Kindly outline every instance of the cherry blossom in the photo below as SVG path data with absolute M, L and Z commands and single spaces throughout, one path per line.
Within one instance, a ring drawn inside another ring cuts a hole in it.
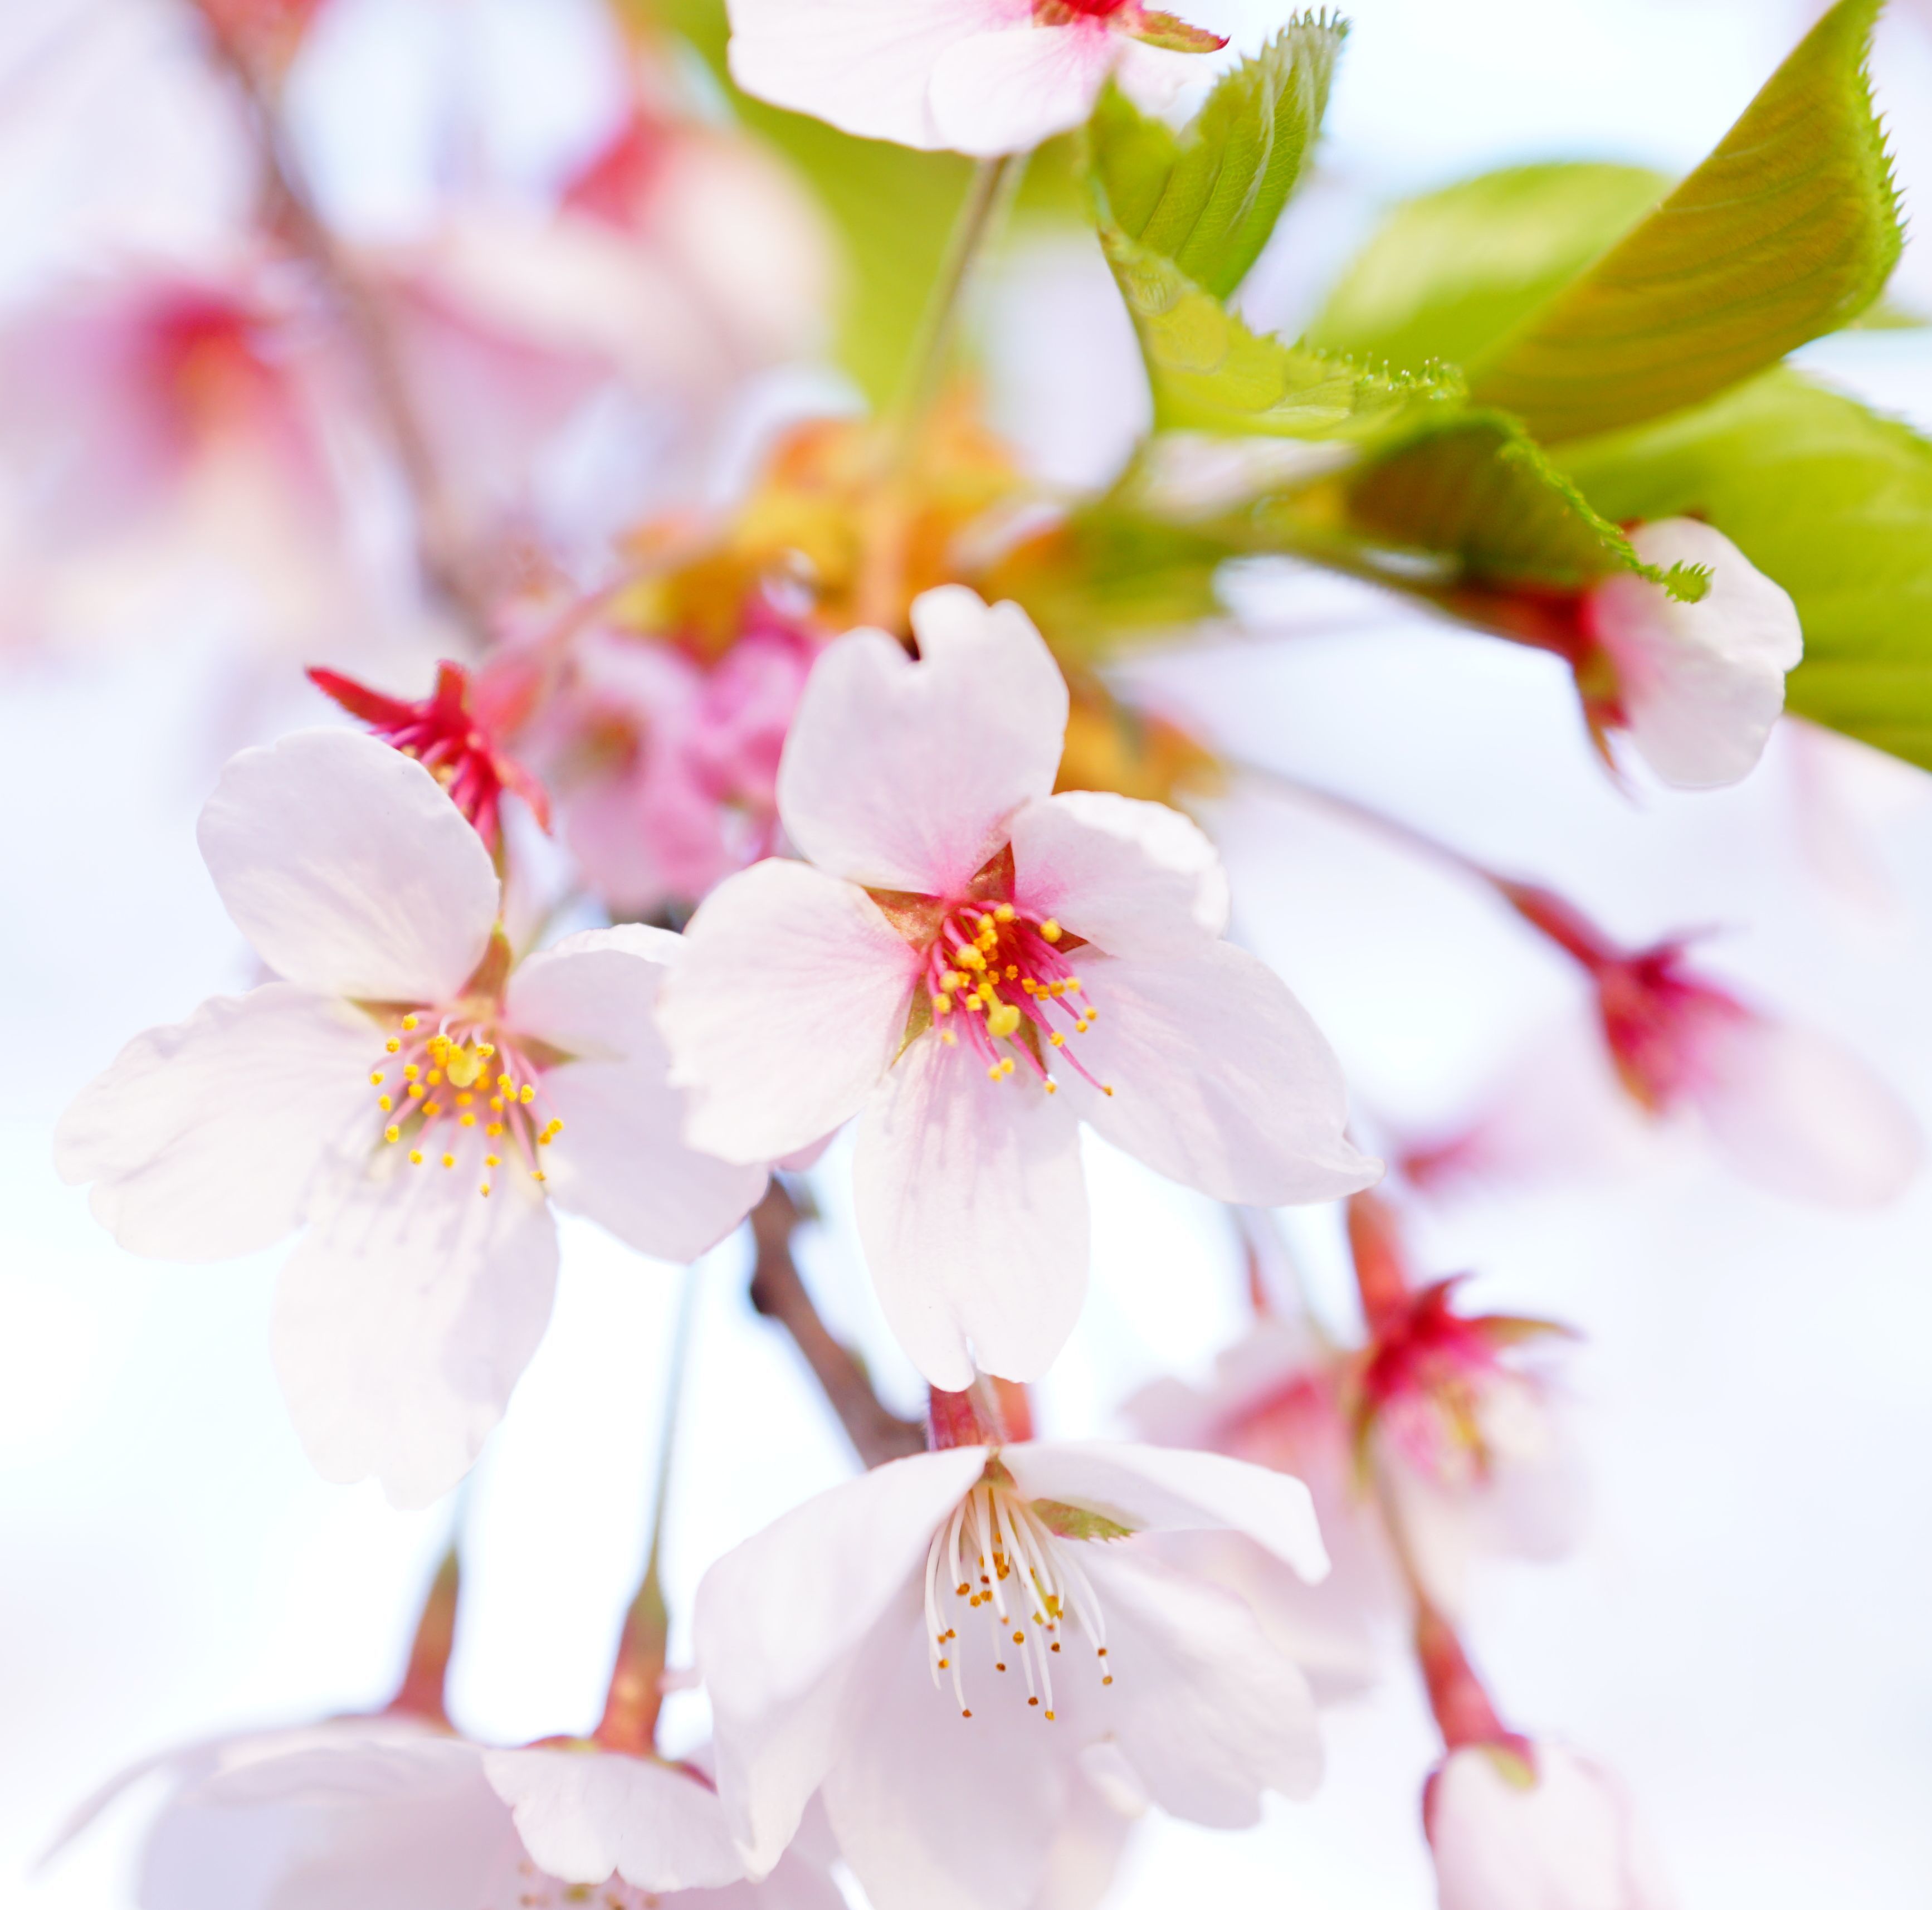
M 914 607 L 921 660 L 880 631 L 855 631 L 827 648 L 808 683 L 780 768 L 779 815 L 809 863 L 770 860 L 726 881 L 701 905 L 687 932 L 691 958 L 665 990 L 661 1014 L 677 1083 L 693 1090 L 687 1137 L 693 1146 L 743 1163 L 789 1157 L 860 1114 L 854 1174 L 858 1224 L 883 1308 L 909 1356 L 934 1386 L 963 1389 L 975 1369 L 1022 1380 L 1044 1371 L 1071 1332 L 1084 1290 L 1088 1231 L 1079 1122 L 1168 1176 L 1224 1200 L 1267 1205 L 1333 1198 L 1369 1185 L 1381 1170 L 1347 1142 L 1340 1069 L 1312 1021 L 1270 969 L 1222 939 L 1228 892 L 1217 856 L 1193 824 L 1162 806 L 1103 794 L 1051 794 L 1069 709 L 1064 680 L 1024 614 L 954 586 L 925 594 Z
M 1226 40 L 1133 0 L 730 0 L 731 74 L 740 86 L 755 97 L 825 119 L 847 132 L 921 149 L 950 149 L 983 157 L 1024 150 L 1084 122 L 1110 77 L 1150 105 L 1168 101 L 1191 76 L 1189 56 L 1217 50 Z
M 56 1134 L 57 1167 L 69 1182 L 93 1182 L 92 1210 L 125 1248 L 156 1258 L 203 1261 L 256 1251 L 307 1227 L 278 1287 L 272 1350 L 303 1443 L 325 1476 L 350 1482 L 374 1473 L 398 1504 L 426 1503 L 460 1477 L 500 1416 L 548 1319 L 558 1254 L 550 1201 L 591 1217 L 638 1249 L 675 1260 L 695 1258 L 735 1227 L 764 1184 L 761 1166 L 729 1165 L 686 1149 L 652 1011 L 661 978 L 681 955 L 676 937 L 637 926 L 584 933 L 517 964 L 497 925 L 502 896 L 488 851 L 427 768 L 370 737 L 312 730 L 235 758 L 201 815 L 200 845 L 224 905 L 276 978 L 241 998 L 216 997 L 184 1023 L 139 1035 L 66 1111 Z
M 1301 1795 L 1316 1782 L 1320 1761 L 1306 1683 L 1268 1644 L 1240 1600 L 1147 1557 L 1133 1533 L 1224 1527 L 1239 1530 L 1311 1579 L 1328 1568 L 1307 1493 L 1297 1481 L 1219 1456 L 1100 1443 L 964 1445 L 890 1462 L 799 1507 L 715 1563 L 699 1587 L 694 1620 L 697 1658 L 712 1700 L 720 1792 L 751 1874 L 760 1875 L 784 1848 L 812 1797 L 820 1795 L 839 1848 L 877 1910 L 1020 1910 L 1040 1889 L 1080 1774 L 1120 1803 L 1150 1803 L 1200 1823 L 1231 1827 L 1256 1822 L 1264 1789 Z

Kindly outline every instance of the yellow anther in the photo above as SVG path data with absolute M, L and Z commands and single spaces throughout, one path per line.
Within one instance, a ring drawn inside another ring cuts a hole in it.
M 1003 1068 L 1001 1063 L 995 1062 L 988 1070 L 988 1079 L 996 1082 L 1003 1078 Z
M 964 997 L 964 1005 L 968 1011 L 974 1013 L 982 1012 L 986 1005 L 984 1002 L 976 993 Z
M 548 1125 L 550 1132 L 554 1135 L 560 1134 L 563 1131 L 564 1124 L 560 1118 L 553 1117 Z
M 455 1158 L 453 1154 L 446 1153 L 442 1156 L 442 1165 L 446 1169 L 453 1169 L 455 1164 Z
M 995 919 L 1000 923 L 1009 923 L 1015 920 L 1016 911 L 1011 903 L 1003 903 L 998 905 L 994 912 Z
M 424 1102 L 422 1111 L 426 1119 L 434 1119 L 442 1112 L 440 1104 L 433 1100 Z
M 950 1031 L 942 1031 L 939 1037 L 943 1044 L 949 1047 L 957 1047 L 957 1037 Z
M 994 930 L 994 918 L 991 914 L 982 913 L 978 918 L 976 926 L 980 934 L 983 935 Z
M 489 1104 L 492 1112 L 500 1113 L 503 1111 L 503 1101 L 500 1095 L 491 1098 Z
M 1050 943 L 1057 943 L 1061 936 L 1062 930 L 1056 919 L 1048 918 L 1040 924 L 1039 932 L 1043 939 Z
M 1113 1097 L 1114 1094 L 1114 1089 L 1111 1085 L 1102 1084 L 1102 1092 L 1110 1098 Z
M 1058 1092 L 1058 1083 L 1049 1077 L 1045 1080 L 1043 1084 L 1046 1092 L 1050 1094 Z
M 385 1143 L 393 1144 L 400 1140 L 400 1127 L 393 1124 L 386 1127 L 384 1132 Z
M 940 980 L 940 987 L 944 992 L 950 993 L 964 986 L 967 977 L 958 972 L 949 969 L 943 973 Z
M 480 1185 L 479 1194 L 484 1197 L 489 1197 L 491 1192 L 491 1188 L 490 1183 L 485 1182 Z
M 393 1106 L 392 1097 L 386 1094 L 379 1098 L 378 1105 L 380 1110 L 386 1113 L 390 1112 Z
M 1019 975 L 1019 971 L 1017 965 L 1009 964 L 1005 969 L 1005 978 L 1010 981 L 1017 979 Z
M 371 1072 L 370 1077 L 370 1085 L 382 1086 L 386 1080 L 385 1074 L 380 1071 L 375 1071 Z
M 981 951 L 991 951 L 998 946 L 998 930 L 988 926 L 975 939 L 975 947 Z
M 486 1125 L 484 1131 L 487 1137 L 493 1138 L 500 1136 L 503 1131 L 503 1125 L 501 1122 L 492 1122 Z
M 486 1156 L 484 1164 L 487 1167 L 494 1168 L 501 1164 L 500 1157 L 492 1154 Z
M 952 1005 L 950 997 L 943 993 L 933 993 L 930 998 L 930 1004 L 934 1014 L 941 1015 L 952 1012 Z
M 1069 993 L 1077 993 L 1080 992 L 1082 985 L 1078 977 L 1068 977 L 1064 984 L 1065 991 Z
M 962 968 L 970 970 L 984 969 L 986 964 L 984 957 L 977 947 L 968 944 L 962 947 L 956 951 L 955 959 Z
M 431 1068 L 426 1078 L 430 1085 L 434 1086 L 440 1083 L 443 1077 L 442 1071 L 437 1068 Z
M 402 1044 L 398 1038 L 392 1037 L 385 1043 L 386 1052 L 392 1055 L 399 1053 Z
M 422 1165 L 424 1157 L 420 1151 L 412 1149 L 409 1156 L 410 1162 L 414 1165 Z
M 1049 1033 L 1048 1039 L 1051 1044 L 1056 1047 L 1064 1047 L 1065 1044 L 1065 1036 L 1057 1030 Z
M 547 1146 L 551 1143 L 553 1137 L 548 1131 L 543 1131 L 536 1137 L 538 1145 Z
M 466 1128 L 473 1128 L 476 1122 L 476 1116 L 472 1113 L 465 1112 L 459 1116 L 459 1125 Z
M 1000 1065 L 1003 1074 L 1006 1076 L 1010 1076 L 1015 1072 L 1016 1064 L 1012 1058 L 1009 1057 L 1003 1061 Z
M 544 1170 L 538 1169 L 533 1171 L 532 1178 L 538 1182 L 544 1182 L 547 1179 L 547 1175 Z
M 506 1074 L 500 1074 L 497 1078 L 497 1087 L 500 1093 L 505 1095 L 514 1094 L 515 1085 L 512 1078 Z
M 404 1017 L 400 1025 L 404 1032 L 413 1032 L 418 1024 L 418 1017 L 413 1013 Z
M 494 1058 L 496 1052 L 494 1044 L 478 1042 L 476 1045 L 475 1051 L 478 1056 L 485 1060 Z
M 525 1083 L 518 1092 L 518 1098 L 520 1103 L 526 1104 L 534 1100 L 536 1091 L 533 1084 Z
M 427 1092 L 421 1083 L 412 1083 L 408 1089 L 409 1098 L 420 1101 Z
M 418 1065 L 412 1064 L 404 1066 L 404 1074 L 406 1080 L 413 1082 L 418 1078 L 421 1071 Z
M 1030 995 L 1039 993 L 1039 986 L 1031 977 L 1026 977 L 1021 979 L 1021 986 L 1024 992 Z
M 1014 1005 L 1002 1002 L 988 1009 L 986 1025 L 988 1033 L 996 1039 L 1010 1036 L 1018 1027 L 1022 1018 L 1020 1010 Z
M 472 1104 L 474 1099 L 473 1095 L 467 1092 L 462 1092 L 458 1094 L 455 1098 L 455 1104 L 459 1107 L 466 1107 Z
M 993 981 L 988 979 L 982 981 L 976 992 L 981 1002 L 989 1007 L 999 1000 L 997 988 Z

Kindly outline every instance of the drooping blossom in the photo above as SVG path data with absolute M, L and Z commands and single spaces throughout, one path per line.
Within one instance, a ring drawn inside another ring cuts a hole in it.
M 1681 938 L 1633 950 L 1621 945 L 1563 899 L 1532 884 L 1503 883 L 1502 890 L 1518 912 L 1580 965 L 1592 984 L 1598 1026 L 1618 1081 L 1630 1101 L 1650 1117 L 1694 1114 L 1726 1164 L 1748 1180 L 1793 1197 L 1843 1207 L 1876 1205 L 1895 1197 L 1918 1171 L 1923 1144 L 1916 1119 L 1889 1086 L 1846 1047 L 1820 1032 L 1776 1019 L 1694 972 Z M 1447 1142 L 1416 1152 L 1416 1177 L 1426 1182 L 1534 1164 L 1544 1144 L 1502 1105 Z M 1591 1083 L 1578 1071 L 1574 1091 L 1588 1094 Z M 1580 1121 L 1580 1136 L 1595 1131 Z
M 548 1319 L 558 1255 L 550 1202 L 586 1215 L 639 1250 L 676 1260 L 694 1258 L 735 1227 L 764 1184 L 760 1167 L 728 1164 L 687 1149 L 652 1011 L 661 978 L 681 954 L 676 937 L 638 927 L 588 932 L 517 963 L 498 926 L 500 887 L 488 850 L 427 769 L 370 736 L 310 730 L 233 758 L 200 817 L 200 845 L 223 902 L 275 978 L 242 998 L 216 997 L 184 1023 L 138 1036 L 65 1112 L 56 1134 L 56 1165 L 69 1182 L 93 1182 L 92 1210 L 126 1248 L 158 1258 L 205 1261 L 258 1250 L 306 1229 L 280 1280 L 273 1332 L 274 1363 L 303 1443 L 325 1476 L 350 1482 L 374 1473 L 398 1504 L 426 1503 L 460 1478 L 499 1417 Z
M 860 1113 L 855 1173 L 858 1226 L 886 1317 L 931 1383 L 957 1391 L 980 1369 L 1010 1379 L 1036 1377 L 1065 1342 L 1084 1296 L 1088 1230 L 1079 1122 L 1171 1177 L 1225 1200 L 1268 1205 L 1333 1198 L 1369 1184 L 1380 1170 L 1346 1140 L 1340 1070 L 1313 1023 L 1271 970 L 1223 940 L 1227 885 L 1214 848 L 1191 821 L 1162 806 L 1100 794 L 1051 794 L 1069 707 L 1064 680 L 1024 614 L 955 586 L 926 593 L 914 608 L 921 661 L 879 631 L 857 631 L 833 643 L 815 665 L 786 746 L 778 784 L 781 820 L 809 863 L 770 860 L 724 882 L 699 908 L 686 935 L 691 959 L 665 992 L 661 1015 L 679 1083 L 692 1089 L 691 1144 L 746 1163 L 791 1156 Z
M 1110 77 L 1150 104 L 1166 102 L 1192 77 L 1188 56 L 1219 50 L 1226 39 L 1131 0 L 730 0 L 731 75 L 748 94 L 824 119 L 848 133 L 925 149 L 950 149 L 985 157 L 1027 149 L 1084 122 Z
M 1143 1556 L 1139 1533 L 1229 1526 L 1312 1578 L 1327 1567 L 1307 1493 L 1296 1481 L 1221 1457 L 1120 1444 L 967 1444 L 891 1461 L 799 1507 L 714 1564 L 700 1586 L 694 1620 L 697 1659 L 712 1698 L 720 1791 L 749 1870 L 759 1875 L 785 1846 L 811 1797 L 820 1796 L 841 1851 L 877 1910 L 1022 1910 L 1040 1889 L 1080 1775 L 1125 1803 L 1142 1800 L 1196 1821 L 1229 1827 L 1256 1821 L 1264 1790 L 1300 1795 L 1316 1781 L 1320 1760 L 1306 1683 L 1269 1644 L 1240 1599 Z
M 1705 788 L 1737 782 L 1754 769 L 1784 704 L 1785 677 L 1803 659 L 1803 637 L 1797 611 L 1789 595 L 1713 527 L 1694 518 L 1672 518 L 1642 524 L 1630 533 L 1630 543 L 1643 563 L 1665 572 L 1679 566 L 1708 572 L 1708 587 L 1696 601 L 1680 600 L 1662 584 L 1628 572 L 1612 575 L 1583 595 L 1521 593 L 1487 600 L 1487 614 L 1510 636 L 1562 655 L 1572 667 L 1593 738 L 1607 755 L 1610 734 L 1624 732 L 1660 779 L 1679 788 Z
M 412 701 L 386 695 L 336 671 L 312 668 L 308 673 L 312 682 L 339 705 L 365 722 L 386 742 L 428 769 L 493 854 L 500 841 L 500 804 L 506 790 L 520 797 L 546 829 L 549 822 L 548 797 L 543 787 L 502 745 L 500 722 L 476 695 L 488 684 L 475 683 L 463 665 L 446 661 L 439 663 L 434 690 L 430 697 Z

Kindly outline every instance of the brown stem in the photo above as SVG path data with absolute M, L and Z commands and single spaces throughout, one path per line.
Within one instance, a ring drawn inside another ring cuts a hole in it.
M 1386 1202 L 1370 1192 L 1352 1195 L 1347 1203 L 1347 1232 L 1364 1320 L 1372 1339 L 1378 1339 L 1408 1313 L 1411 1290 L 1396 1216 Z
M 409 387 L 394 332 L 382 302 L 352 263 L 316 209 L 285 131 L 274 86 L 237 41 L 203 17 L 208 39 L 218 62 L 236 86 L 245 104 L 271 205 L 270 223 L 286 234 L 332 294 L 356 350 L 410 494 L 416 519 L 418 560 L 425 584 L 453 614 L 479 650 L 492 641 L 488 598 L 463 548 L 460 530 Z
M 453 1649 L 460 1585 L 460 1568 L 458 1545 L 453 1539 L 439 1566 L 419 1617 L 404 1678 L 386 1711 L 446 1724 L 444 1692 L 448 1667 Z
M 776 1178 L 750 1218 L 757 1251 L 749 1294 L 755 1311 L 784 1326 L 810 1368 L 858 1455 L 868 1467 L 926 1449 L 923 1428 L 894 1414 L 880 1401 L 860 1360 L 827 1331 L 798 1272 L 791 1251 L 791 1238 L 800 1218 L 798 1206 Z

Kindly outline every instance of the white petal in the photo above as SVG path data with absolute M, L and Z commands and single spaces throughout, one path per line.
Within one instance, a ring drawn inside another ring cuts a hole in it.
M 602 1884 L 615 1872 L 641 1890 L 669 1891 L 720 1886 L 744 1875 L 716 1792 L 693 1777 L 664 1764 L 594 1749 L 534 1749 L 489 1751 L 484 1756 L 485 1773 L 498 1797 L 512 1807 L 517 1829 L 534 1861 L 548 1874 L 576 1884 Z
M 1028 1497 L 1057 1501 L 1096 1512 L 1136 1531 L 1178 1531 L 1223 1529 L 1244 1533 L 1312 1583 L 1326 1577 L 1330 1566 L 1308 1488 L 1300 1479 L 1220 1454 L 1110 1441 L 1048 1441 L 1003 1448 L 1003 1461 Z
M 1028 1910 L 1041 1885 L 1064 1814 L 1081 1734 L 1068 1719 L 1050 1725 L 1026 1701 L 1016 1668 L 1002 1677 L 975 1660 L 966 1687 L 973 1716 L 962 1719 L 949 1684 L 934 1689 L 920 1614 L 916 1603 L 865 1660 L 863 1696 L 855 1708 L 844 1752 L 827 1776 L 823 1795 L 840 1848 L 874 1910 Z
M 686 934 L 687 952 L 662 990 L 658 1019 L 671 1055 L 672 1081 L 692 1091 L 685 1137 L 692 1146 L 728 1161 L 763 1164 L 814 1143 L 855 1114 L 890 1064 L 902 1038 L 920 959 L 862 890 L 794 862 L 770 860 L 726 881 L 700 906 Z
M 1144 1794 L 1134 1772 L 1113 1744 L 1090 1745 L 1081 1757 L 1038 1890 L 1029 1910 L 1096 1910 L 1112 1887 L 1136 1820 L 1145 1807 Z
M 1919 1171 L 1924 1140 L 1915 1116 L 1887 1083 L 1850 1050 L 1820 1031 L 1753 1016 L 1713 1018 L 1700 1027 L 1689 1090 L 1719 1152 L 1736 1172 L 1756 1184 L 1793 1198 L 1848 1208 L 1880 1205 L 1896 1198 Z
M 558 1258 L 554 1225 L 545 1202 L 519 1177 L 504 1179 L 487 1200 L 470 1180 L 431 1163 L 411 1168 L 392 1150 L 346 1189 L 341 1202 L 304 1240 L 284 1269 L 278 1291 L 272 1338 L 275 1367 L 299 1436 L 317 1470 L 336 1483 L 377 1476 L 393 1504 L 424 1506 L 450 1488 L 469 1470 L 542 1336 L 550 1313 Z
M 1088 1002 L 1099 1017 L 1088 1033 L 1069 1037 L 1072 1051 L 1112 1095 L 1096 1092 L 1070 1068 L 1059 1072 L 1064 1096 L 1107 1139 L 1168 1177 L 1224 1201 L 1264 1206 L 1336 1199 L 1375 1183 L 1382 1164 L 1360 1154 L 1345 1137 L 1346 1097 L 1339 1062 L 1313 1022 L 1279 977 L 1250 953 L 1223 942 L 1213 942 L 1190 957 L 1078 961 Z
M 1628 575 L 1610 579 L 1592 595 L 1589 614 L 1594 632 L 1616 665 L 1619 695 L 1633 741 L 1664 781 L 1684 788 L 1717 786 L 1738 781 L 1755 766 L 1770 730 L 1784 707 L 1786 674 L 1802 660 L 1802 635 L 1796 609 L 1787 593 L 1756 569 L 1718 530 L 1694 519 L 1669 519 L 1640 526 L 1631 542 L 1646 563 L 1665 568 L 1680 563 L 1708 566 L 1713 578 L 1706 596 L 1695 604 L 1673 602 L 1660 587 Z
M 439 1003 L 454 996 L 481 960 L 499 908 L 499 884 L 488 854 L 469 823 L 422 765 L 372 737 L 334 728 L 300 731 L 269 747 L 246 749 L 230 760 L 200 817 L 197 839 L 226 910 L 268 965 L 282 977 L 322 992 L 368 1000 Z
M 692 1625 L 695 1655 L 712 1703 L 720 1791 L 750 1869 L 763 1875 L 790 1841 L 806 1805 L 840 1749 L 850 1672 L 872 1630 L 906 1594 L 923 1566 L 932 1536 L 983 1469 L 983 1450 L 967 1447 L 896 1460 L 807 1502 L 716 1561 L 698 1587 Z
M 1011 603 L 989 607 L 962 585 L 926 593 L 912 608 L 921 658 L 916 663 L 894 640 L 877 631 L 857 630 L 830 644 L 813 668 L 784 749 L 777 785 L 780 812 L 793 842 L 819 866 L 872 887 L 952 897 L 1002 844 L 1007 819 L 1022 803 L 1050 792 L 1061 753 L 1069 705 L 1064 679 L 1026 614 Z
M 764 1189 L 764 1167 L 734 1164 L 689 1148 L 682 1137 L 688 1098 L 669 1083 L 670 1053 L 654 1017 L 661 981 L 684 951 L 680 938 L 663 931 L 628 926 L 578 935 L 524 964 L 512 978 L 506 1006 L 512 1025 L 578 1058 L 544 1071 L 542 1091 L 564 1130 L 545 1161 L 550 1191 L 560 1206 L 587 1215 L 638 1251 L 680 1262 L 694 1259 L 734 1230 Z
M 848 133 L 927 149 L 943 143 L 928 109 L 928 95 L 934 65 L 945 48 L 1015 14 L 1025 15 L 1025 0 L 730 0 L 730 71 L 739 86 L 756 98 L 824 119 Z
M 883 1312 L 908 1356 L 932 1385 L 958 1391 L 970 1384 L 974 1368 L 1018 1381 L 1039 1377 L 1059 1352 L 1076 1323 L 1086 1289 L 1089 1218 L 1076 1119 L 1063 1095 L 1049 1096 L 1029 1073 L 995 1082 L 966 1045 L 949 1048 L 930 1033 L 917 1040 L 895 1066 L 862 1116 L 853 1170 L 857 1226 Z
M 218 997 L 202 1005 L 187 1022 L 140 1035 L 68 1106 L 56 1131 L 56 1169 L 70 1185 L 93 1181 L 92 1212 L 128 1251 L 166 1260 L 209 1260 L 260 1249 L 283 1237 L 302 1219 L 304 1200 L 329 1150 L 353 1134 L 358 1114 L 368 1117 L 368 1140 L 375 1144 L 380 1132 L 369 1072 L 383 1053 L 380 1032 L 367 1017 L 346 1005 L 286 984 L 270 984 L 242 998 Z
M 1482 1746 L 1465 1747 L 1450 1754 L 1430 1784 L 1427 1815 L 1442 1910 L 1670 1910 L 1676 1901 L 1621 1786 L 1596 1767 L 1558 1747 L 1540 1743 L 1535 1748 L 1536 1782 L 1525 1788 Z
M 932 116 L 945 146 L 983 158 L 1026 150 L 1084 122 L 1126 42 L 1102 21 L 1092 19 L 1065 26 L 1040 27 L 1028 24 L 962 40 L 940 53 L 933 68 L 930 95 Z
M 1193 951 L 1220 935 L 1228 920 L 1229 896 L 1226 876 L 1213 843 L 1190 819 L 1168 806 L 1106 792 L 1064 793 L 1025 806 L 1011 825 L 1016 902 L 1035 915 L 1057 919 L 1066 929 L 1111 955 L 1125 956 Z
M 1240 1828 L 1258 1821 L 1262 1791 L 1305 1796 L 1318 1784 L 1323 1762 L 1313 1701 L 1303 1674 L 1269 1644 L 1245 1604 L 1232 1595 L 1120 1551 L 1095 1547 L 1082 1560 L 1107 1619 L 1108 1660 L 1123 1710 L 1114 1740 L 1154 1801 L 1169 1813 L 1216 1827 Z

